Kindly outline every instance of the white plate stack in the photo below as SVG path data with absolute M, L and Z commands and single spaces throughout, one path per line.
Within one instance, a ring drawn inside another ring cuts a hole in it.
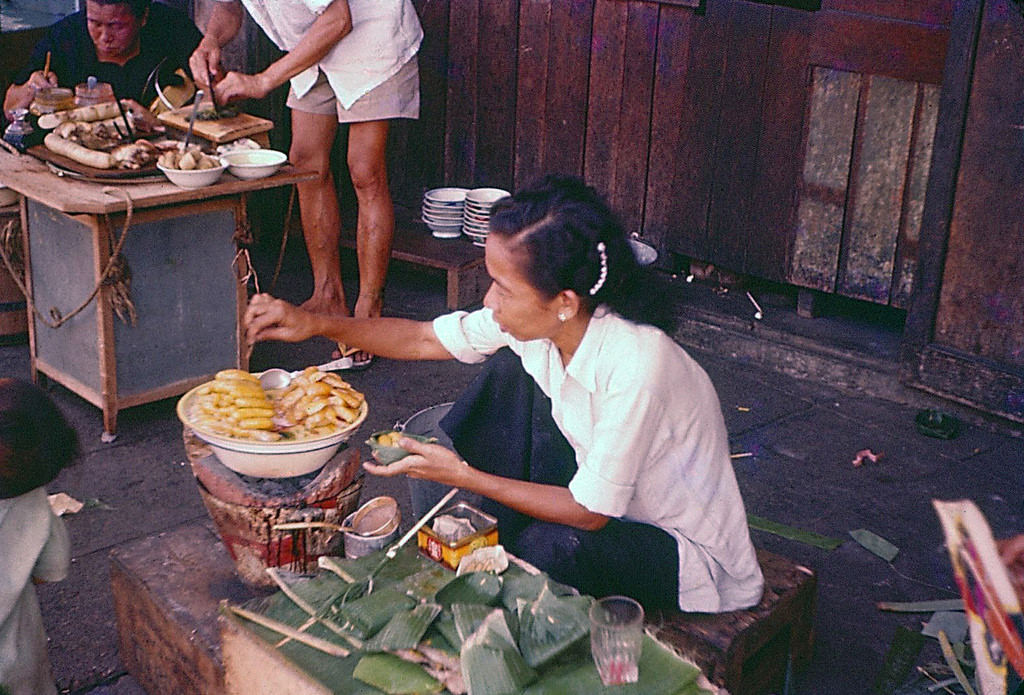
M 433 236 L 439 238 L 456 238 L 461 236 L 463 221 L 463 209 L 468 189 L 456 187 L 443 187 L 427 191 L 424 195 L 421 214 L 422 220 L 431 230 Z
M 489 229 L 488 225 L 493 204 L 498 200 L 511 195 L 508 191 L 497 188 L 475 188 L 466 193 L 463 214 L 463 232 L 472 239 L 475 245 L 484 246 Z

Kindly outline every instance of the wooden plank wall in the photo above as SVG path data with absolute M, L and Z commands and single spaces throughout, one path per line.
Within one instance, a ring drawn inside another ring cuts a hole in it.
M 953 0 L 823 0 L 821 11 L 811 12 L 744 0 L 707 0 L 701 8 L 659 0 L 416 0 L 427 36 L 421 55 L 423 117 L 394 148 L 409 169 L 396 197 L 414 205 L 424 189 L 440 185 L 519 187 L 549 172 L 581 175 L 606 194 L 628 228 L 659 247 L 669 264 L 688 258 L 712 262 L 733 271 L 900 307 L 907 303 L 916 267 L 916 245 L 937 112 L 937 100 Z

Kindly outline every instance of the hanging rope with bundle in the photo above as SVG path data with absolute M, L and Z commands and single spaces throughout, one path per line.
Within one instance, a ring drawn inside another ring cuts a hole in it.
M 110 256 L 96 285 L 86 299 L 71 312 L 64 314 L 56 307 L 51 307 L 45 316 L 35 305 L 25 283 L 25 266 L 19 226 L 14 219 L 6 224 L 0 237 L 0 258 L 26 300 L 30 313 L 51 328 L 59 328 L 83 311 L 93 300 L 104 286 L 111 287 L 111 305 L 120 320 L 134 327 L 137 317 L 136 309 L 131 297 L 131 272 L 126 260 L 121 252 L 127 239 L 133 215 L 133 202 L 130 195 L 122 189 L 109 187 L 102 190 L 107 195 L 119 194 L 126 200 L 125 217 L 121 232 L 116 241 L 111 237 Z M 108 214 L 107 227 L 111 226 Z

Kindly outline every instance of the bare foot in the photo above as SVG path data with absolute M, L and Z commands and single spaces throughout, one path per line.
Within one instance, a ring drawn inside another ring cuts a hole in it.
M 341 316 L 351 316 L 343 297 L 323 294 L 319 295 L 315 294 L 300 305 L 301 309 L 314 313 Z

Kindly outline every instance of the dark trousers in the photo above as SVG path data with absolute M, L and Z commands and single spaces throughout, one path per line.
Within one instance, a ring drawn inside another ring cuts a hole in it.
M 542 570 L 554 579 L 597 597 L 621 593 L 637 599 L 649 610 L 676 607 L 677 600 L 678 551 L 675 540 L 663 530 L 647 524 L 612 519 L 599 531 L 587 531 L 555 523 L 541 522 L 488 499 L 480 501 L 481 508 L 498 519 L 499 539 L 509 551 Z M 577 470 L 575 453 L 552 419 L 550 401 L 522 367 L 519 356 L 504 348 L 491 357 L 481 373 L 453 405 L 439 425 L 449 436 L 457 452 L 474 467 L 499 476 L 566 487 Z

